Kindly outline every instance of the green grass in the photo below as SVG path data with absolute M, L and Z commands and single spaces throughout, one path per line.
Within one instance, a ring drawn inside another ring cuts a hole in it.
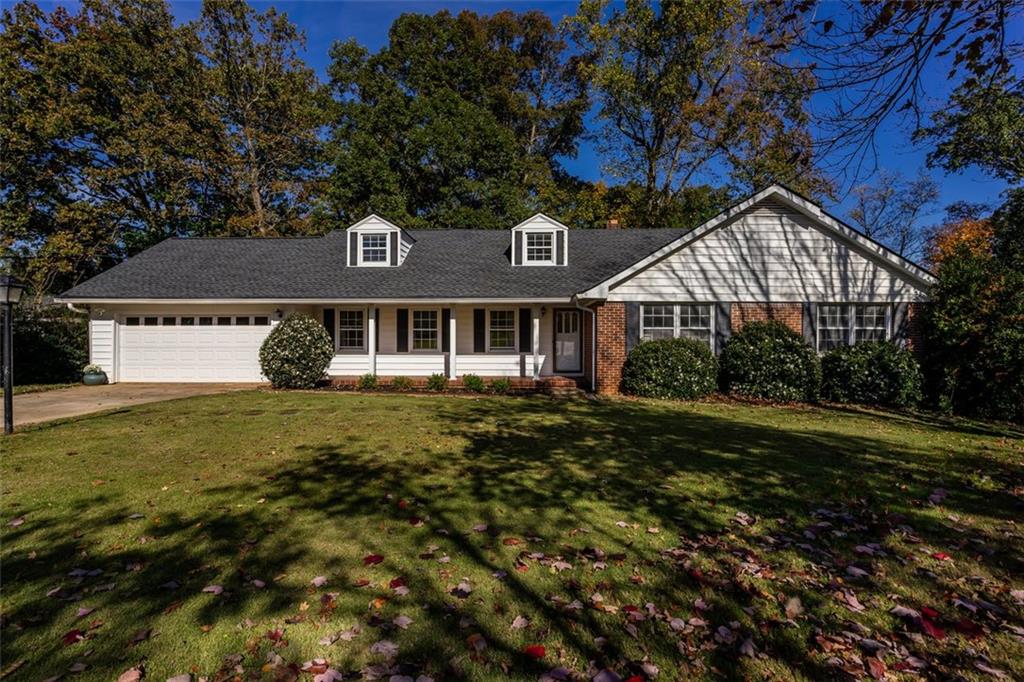
M 51 384 L 36 384 L 18 385 L 13 387 L 13 395 L 17 395 L 43 392 L 68 388 L 79 385 L 75 383 L 55 383 Z M 0 396 L 4 395 L 4 390 L 0 386 Z
M 886 647 L 880 658 L 894 680 L 910 654 L 926 662 L 928 678 L 983 678 L 978 662 L 1024 679 L 1023 596 L 1024 554 L 1024 444 L 1021 434 L 976 424 L 853 410 L 755 407 L 725 403 L 558 402 L 545 399 L 390 396 L 255 391 L 160 403 L 26 430 L 2 441 L 2 658 L 13 679 L 40 680 L 82 662 L 88 679 L 110 679 L 143 662 L 149 680 L 189 674 L 274 678 L 280 667 L 322 657 L 342 673 L 389 661 L 371 647 L 384 639 L 399 647 L 390 672 L 476 679 L 533 679 L 560 664 L 582 675 L 607 667 L 625 678 L 647 661 L 661 669 L 661 679 L 841 679 L 836 662 L 865 674 L 865 637 Z M 888 613 L 895 604 L 938 609 L 944 640 L 923 635 L 921 626 Z M 970 640 L 952 625 L 966 616 L 981 634 Z M 361 633 L 323 645 L 321 639 L 359 625 Z M 853 549 L 871 542 L 885 553 L 866 557 Z M 853 593 L 864 610 L 850 610 L 839 599 Z M 76 629 L 87 639 L 66 645 L 61 638 Z M 671 618 L 704 620 L 674 631 Z M 466 579 L 473 591 L 463 598 L 451 592 Z M 538 661 L 523 652 L 531 644 L 545 647 Z M 975 615 L 954 604 L 956 598 L 975 606 L 984 602 Z M 871 574 L 860 579 L 847 574 L 851 563 Z M 939 487 L 949 492 L 937 505 L 927 499 Z M 413 620 L 406 630 L 391 624 L 400 614 Z M 517 615 L 529 620 L 528 628 L 510 628 Z M 363 565 L 371 553 L 383 557 L 378 565 Z M 738 653 L 749 638 L 753 657 Z M 595 592 L 609 609 L 594 609 Z

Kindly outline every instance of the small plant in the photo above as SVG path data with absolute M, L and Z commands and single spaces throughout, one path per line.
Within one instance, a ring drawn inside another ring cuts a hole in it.
M 427 390 L 438 392 L 442 392 L 446 390 L 448 386 L 448 379 L 444 374 L 436 373 L 429 376 L 426 383 Z
M 506 394 L 510 392 L 512 388 L 512 382 L 507 378 L 495 378 L 490 383 L 490 392 L 497 394 Z
M 896 407 L 913 407 L 921 400 L 921 373 L 917 362 L 910 351 L 888 342 L 863 342 L 852 346 L 836 348 L 822 357 L 822 393 L 825 399 L 842 403 L 852 403 Z
M 484 392 L 486 386 L 484 380 L 474 374 L 468 374 L 463 377 L 463 385 L 466 390 L 478 393 Z
M 293 314 L 274 327 L 263 342 L 259 352 L 260 363 L 263 374 L 275 388 L 311 388 L 323 377 L 333 355 L 333 344 L 322 323 L 305 314 Z
M 821 381 L 821 368 L 818 356 L 800 335 L 777 321 L 748 323 L 727 342 L 720 358 L 720 386 L 725 391 L 737 395 L 776 401 L 813 401 L 817 399 Z
M 718 363 L 707 343 L 692 339 L 680 338 L 671 338 L 644 342 L 633 348 L 628 357 L 623 370 L 622 386 L 625 393 L 647 397 L 691 400 L 704 397 L 713 392 L 717 385 Z
M 397 391 L 409 391 L 412 387 L 412 380 L 406 376 L 396 376 L 391 380 L 390 388 Z
M 360 376 L 357 382 L 357 388 L 360 390 L 372 390 L 378 387 L 378 380 L 376 375 L 372 373 L 367 373 L 361 376 Z
M 102 367 L 96 364 L 88 364 L 83 367 L 83 374 L 101 374 L 105 372 Z

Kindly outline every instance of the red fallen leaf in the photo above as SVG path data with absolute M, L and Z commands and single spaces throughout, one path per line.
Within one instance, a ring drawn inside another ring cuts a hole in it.
M 930 555 L 935 559 L 941 561 L 951 561 L 951 556 L 944 552 L 937 552 Z
M 955 623 L 953 626 L 956 631 L 966 637 L 972 639 L 982 637 L 984 633 L 983 629 L 977 624 L 968 618 L 965 617 Z
M 74 644 L 85 639 L 84 633 L 77 629 L 73 629 L 65 634 L 62 638 L 62 642 L 67 646 Z
M 886 678 L 886 666 L 882 661 L 871 656 L 867 661 L 869 673 L 873 679 L 882 680 Z
M 358 579 L 353 583 L 355 587 L 359 587 L 359 588 L 368 586 L 370 583 L 370 581 L 366 579 Z
M 525 564 L 517 564 L 516 563 L 515 568 L 516 571 L 525 573 L 525 572 L 529 571 L 529 565 Z
M 528 645 L 523 649 L 523 653 L 531 658 L 538 659 L 544 658 L 546 654 L 545 647 L 541 645 Z
M 923 616 L 918 619 L 921 629 L 930 636 L 938 640 L 944 639 L 946 635 L 945 631 L 931 620 Z
M 399 499 L 397 503 L 398 508 L 404 510 L 408 508 L 408 502 L 404 499 Z
M 395 578 L 390 581 L 389 585 L 392 590 L 397 588 L 406 586 L 406 582 L 404 578 L 400 576 Z
M 693 568 L 688 571 L 691 578 L 692 578 L 698 582 L 703 582 L 704 577 L 702 573 L 699 569 Z
M 423 525 L 423 519 L 417 516 L 413 516 L 409 518 L 409 524 L 415 527 L 419 527 Z
M 513 537 L 509 537 L 502 540 L 502 544 L 506 546 L 517 546 L 523 543 L 521 539 Z
M 927 618 L 934 620 L 939 618 L 941 614 L 936 610 L 927 606 L 921 607 L 921 614 Z
M 626 678 L 625 682 L 644 682 L 644 678 L 639 675 L 634 675 L 627 678 Z
M 283 631 L 280 629 L 274 629 L 276 630 L 266 632 L 266 638 L 273 642 L 280 642 L 283 637 Z
M 384 558 L 382 555 L 370 554 L 363 558 L 363 566 L 369 566 L 378 564 L 382 562 Z

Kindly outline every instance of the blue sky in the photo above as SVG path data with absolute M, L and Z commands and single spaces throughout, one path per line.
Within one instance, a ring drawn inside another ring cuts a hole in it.
M 329 46 L 336 40 L 355 39 L 374 51 L 387 43 L 388 29 L 395 18 L 404 12 L 433 13 L 445 9 L 455 12 L 466 9 L 483 14 L 509 9 L 516 11 L 539 9 L 547 13 L 556 22 L 575 11 L 576 3 L 560 0 L 525 2 L 446 2 L 396 1 L 287 1 L 263 2 L 251 0 L 250 4 L 261 10 L 272 5 L 285 14 L 306 33 L 307 43 L 304 59 L 325 78 Z M 996 203 L 1007 184 L 974 170 L 955 175 L 946 175 L 940 170 L 925 170 L 940 184 L 940 207 L 959 200 Z M 910 144 L 908 132 L 892 123 L 878 137 L 878 165 L 888 170 L 898 170 L 910 178 L 923 168 L 927 150 Z M 577 158 L 564 160 L 566 167 L 575 175 L 591 180 L 602 178 L 601 160 L 592 145 L 583 145 Z M 938 67 L 928 85 L 928 96 L 939 102 L 944 101 L 949 89 L 944 67 Z M 198 1 L 170 3 L 179 21 L 193 20 L 202 8 Z M 851 203 L 848 193 L 836 205 L 829 207 L 845 218 Z M 934 213 L 936 220 L 942 213 L 938 208 Z

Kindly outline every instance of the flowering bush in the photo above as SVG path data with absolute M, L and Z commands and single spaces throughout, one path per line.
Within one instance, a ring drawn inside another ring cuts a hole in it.
M 641 343 L 632 349 L 623 368 L 622 386 L 625 393 L 647 397 L 691 400 L 706 396 L 715 390 L 719 363 L 710 350 L 707 343 L 691 339 L 678 338 L 653 340 Z
M 817 355 L 801 336 L 777 321 L 748 323 L 727 342 L 720 358 L 720 385 L 724 391 L 738 395 L 780 401 L 813 401 L 817 399 L 821 380 L 821 366 Z
M 264 341 L 260 349 L 259 358 L 263 375 L 277 388 L 311 388 L 322 378 L 333 354 L 333 345 L 323 325 L 306 314 L 293 314 L 275 326 Z
M 887 342 L 864 342 L 851 346 L 834 349 L 822 357 L 822 394 L 825 399 L 842 403 L 854 403 L 898 407 L 908 407 L 916 405 L 921 399 L 921 373 L 917 362 L 910 351 Z

